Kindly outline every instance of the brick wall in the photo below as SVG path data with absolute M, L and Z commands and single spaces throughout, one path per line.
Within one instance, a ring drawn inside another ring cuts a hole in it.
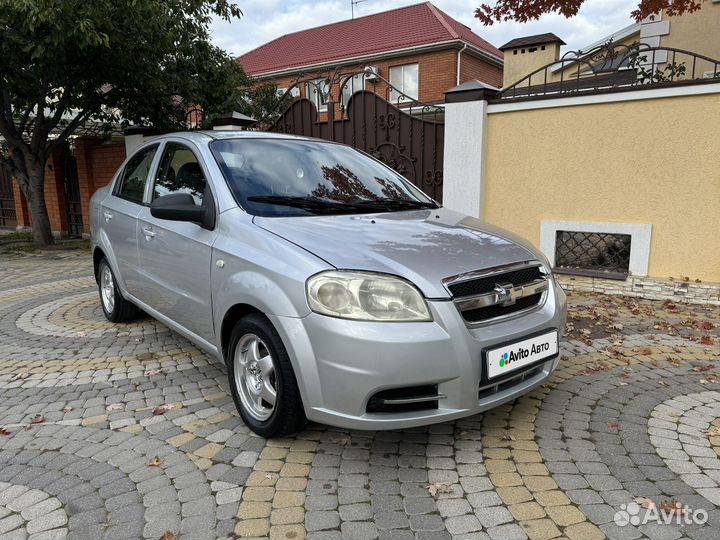
M 95 139 L 77 139 L 75 154 L 77 160 L 78 178 L 80 189 L 84 232 L 89 234 L 89 201 L 95 191 L 107 185 L 112 179 L 115 173 L 126 157 L 124 141 L 103 142 Z
M 461 84 L 467 82 L 474 80 L 478 80 L 496 87 L 502 87 L 503 81 L 503 69 L 474 56 L 470 55 L 463 55 L 461 61 Z
M 75 155 L 77 162 L 78 178 L 83 219 L 83 232 L 89 234 L 89 201 L 96 190 L 109 184 L 114 174 L 125 158 L 125 147 L 123 141 L 102 142 L 96 139 L 80 138 L 75 141 Z M 52 232 L 62 234 L 67 232 L 67 211 L 64 182 L 64 168 L 61 157 L 63 151 L 58 149 L 48 161 L 45 171 L 45 196 Z M 31 222 L 27 201 L 14 181 L 14 192 L 18 227 L 29 227 Z
M 426 103 L 440 103 L 444 101 L 444 92 L 456 85 L 457 69 L 457 57 L 458 51 L 454 49 L 443 50 L 370 62 L 367 64 L 377 67 L 381 76 L 389 80 L 391 67 L 417 63 L 419 67 L 419 100 Z M 502 68 L 497 67 L 477 57 L 465 52 L 461 58 L 461 83 L 476 79 L 498 87 L 502 85 Z M 297 80 L 297 74 L 268 80 L 275 83 L 281 88 L 288 88 Z M 368 82 L 366 89 L 372 89 L 381 96 L 388 98 L 387 86 L 384 82 L 374 83 Z M 334 100 L 338 101 L 338 92 L 334 91 Z M 321 77 L 328 72 L 321 72 L 317 76 Z M 302 96 L 307 97 L 303 87 Z

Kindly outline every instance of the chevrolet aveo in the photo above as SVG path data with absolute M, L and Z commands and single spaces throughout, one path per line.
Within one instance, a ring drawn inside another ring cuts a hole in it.
M 103 310 L 110 322 L 127 321 L 143 310 L 226 363 L 230 389 L 242 419 L 256 433 L 270 437 L 296 432 L 308 419 L 347 428 L 368 429 L 404 428 L 465 417 L 514 399 L 544 382 L 556 368 L 566 312 L 566 297 L 553 278 L 547 259 L 528 242 L 478 220 L 443 208 L 390 168 L 351 147 L 319 140 L 261 133 L 227 132 L 178 133 L 152 139 L 129 156 L 109 186 L 98 191 L 90 202 L 94 266 Z

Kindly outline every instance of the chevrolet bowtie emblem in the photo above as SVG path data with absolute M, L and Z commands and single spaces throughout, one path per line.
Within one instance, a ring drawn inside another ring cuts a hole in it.
M 514 288 L 512 284 L 508 283 L 499 284 L 499 283 L 495 285 L 493 292 L 497 295 L 497 303 L 503 306 L 510 306 L 515 304 L 516 300 L 514 292 Z

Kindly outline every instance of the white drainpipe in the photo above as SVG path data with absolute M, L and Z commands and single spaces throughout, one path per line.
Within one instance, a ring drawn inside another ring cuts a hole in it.
M 465 43 L 462 48 L 458 51 L 457 62 L 456 84 L 456 85 L 460 85 L 462 83 L 460 82 L 461 76 L 461 56 L 462 52 L 466 50 L 469 44 Z

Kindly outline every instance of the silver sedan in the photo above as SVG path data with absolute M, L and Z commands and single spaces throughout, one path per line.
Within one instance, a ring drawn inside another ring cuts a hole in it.
M 117 323 L 134 318 L 141 309 L 225 362 L 231 391 L 244 422 L 261 436 L 279 436 L 299 430 L 307 419 L 348 428 L 393 430 L 469 416 L 520 396 L 545 381 L 557 365 L 566 309 L 565 295 L 554 280 L 546 258 L 529 243 L 487 223 L 441 207 L 391 168 L 348 146 L 312 139 L 250 132 L 192 132 L 153 137 L 130 155 L 107 187 L 98 191 L 91 200 L 92 248 L 101 302 L 106 318 Z

